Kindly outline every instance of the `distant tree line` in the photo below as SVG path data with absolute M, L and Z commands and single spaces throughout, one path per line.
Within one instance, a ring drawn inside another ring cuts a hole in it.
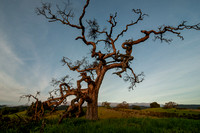
M 117 104 L 115 108 L 119 108 L 130 109 L 128 108 L 133 109 L 140 110 L 141 108 L 141 106 L 134 105 L 130 106 L 126 101 L 122 101 L 124 102 Z M 166 109 L 173 108 L 177 108 L 178 106 L 178 104 L 174 102 L 171 101 L 166 103 L 165 104 L 163 108 Z M 154 102 L 150 103 L 150 108 L 160 108 L 161 107 L 160 104 L 157 103 L 157 102 Z M 106 101 L 104 102 L 102 102 L 102 107 L 111 108 L 110 104 L 112 104 Z

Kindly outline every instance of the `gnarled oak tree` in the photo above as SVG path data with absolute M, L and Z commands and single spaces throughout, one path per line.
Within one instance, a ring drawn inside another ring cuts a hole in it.
M 52 8 L 50 3 L 42 3 L 42 7 L 36 9 L 38 15 L 42 15 L 51 22 L 59 22 L 64 25 L 80 31 L 80 35 L 75 38 L 75 40 L 80 40 L 86 45 L 90 48 L 92 47 L 91 54 L 91 58 L 95 61 L 89 65 L 86 58 L 72 63 L 67 57 L 63 57 L 62 62 L 67 65 L 70 70 L 75 71 L 80 74 L 80 78 L 77 82 L 77 87 L 75 88 L 70 85 L 66 80 L 68 76 L 59 81 L 57 80 L 53 80 L 54 85 L 59 85 L 59 91 L 58 89 L 60 95 L 56 97 L 51 95 L 48 100 L 43 102 L 44 105 L 47 105 L 53 109 L 58 106 L 64 102 L 66 102 L 66 98 L 71 95 L 74 95 L 76 98 L 72 100 L 70 105 L 61 118 L 60 123 L 64 117 L 69 116 L 77 108 L 76 116 L 78 117 L 82 111 L 82 104 L 87 101 L 87 107 L 86 118 L 92 120 L 98 120 L 98 111 L 97 107 L 98 99 L 98 93 L 105 75 L 109 70 L 114 69 L 114 74 L 118 75 L 119 77 L 123 76 L 125 81 L 129 81 L 131 84 L 130 89 L 135 86 L 135 84 L 143 81 L 143 73 L 137 75 L 134 71 L 130 66 L 131 62 L 134 58 L 132 54 L 132 49 L 136 44 L 141 44 L 150 38 L 150 35 L 154 35 L 156 39 L 167 42 L 169 42 L 172 40 L 164 38 L 165 33 L 170 33 L 174 34 L 181 39 L 184 39 L 181 35 L 180 31 L 186 29 L 191 29 L 200 30 L 200 23 L 195 25 L 187 25 L 185 21 L 175 27 L 173 26 L 166 26 L 164 25 L 154 30 L 148 30 L 142 29 L 140 34 L 143 34 L 143 37 L 136 39 L 130 39 L 125 41 L 120 45 L 122 49 L 121 51 L 116 48 L 117 43 L 119 38 L 123 37 L 124 33 L 126 33 L 129 29 L 129 27 L 137 25 L 141 21 L 142 21 L 147 14 L 145 14 L 139 9 L 132 9 L 133 13 L 138 16 L 136 20 L 129 23 L 125 26 L 123 30 L 118 33 L 114 33 L 117 23 L 116 19 L 118 14 L 110 15 L 106 23 L 107 23 L 111 26 L 106 29 L 101 29 L 96 20 L 86 20 L 86 26 L 84 22 L 87 10 L 91 0 L 85 0 L 86 2 L 78 19 L 78 23 L 72 23 L 71 18 L 74 16 L 72 11 L 66 8 L 62 9 L 58 5 L 56 13 Z M 97 45 L 104 44 L 107 50 L 107 52 L 97 50 Z M 84 81 L 87 85 L 87 88 L 83 88 L 80 84 Z

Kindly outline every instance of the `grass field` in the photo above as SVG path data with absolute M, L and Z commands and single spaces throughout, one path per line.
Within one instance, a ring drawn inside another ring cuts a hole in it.
M 134 132 L 138 133 L 143 132 L 150 133 L 148 132 L 163 133 L 199 133 L 200 129 L 200 119 L 196 120 L 192 119 L 177 118 L 171 117 L 165 117 L 151 116 L 149 112 L 153 112 L 160 113 L 158 112 L 171 113 L 176 113 L 180 115 L 186 114 L 193 115 L 199 115 L 200 113 L 199 111 L 191 110 L 167 109 L 158 108 L 150 109 L 139 110 L 123 109 L 107 109 L 100 106 L 98 111 L 100 120 L 96 121 L 91 121 L 87 120 L 83 117 L 76 119 L 66 119 L 60 124 L 58 124 L 59 115 L 62 114 L 62 111 L 55 112 L 53 115 L 47 115 L 43 121 L 37 122 L 30 122 L 26 124 L 15 124 L 10 127 L 1 129 L 0 132 L 6 132 L 10 133 L 15 132 L 37 132 L 58 133 L 62 132 L 73 133 L 106 133 L 113 133 Z M 26 112 L 25 111 L 17 113 L 20 116 L 24 117 Z M 13 114 L 8 116 L 12 118 L 18 118 Z
M 142 111 L 144 111 L 160 112 L 174 113 L 178 113 L 179 115 L 188 114 L 192 114 L 190 115 L 195 114 L 197 114 L 195 115 L 200 114 L 200 110 L 195 109 L 197 110 L 193 109 L 177 109 L 173 108 L 169 109 L 157 108 L 149 108 Z

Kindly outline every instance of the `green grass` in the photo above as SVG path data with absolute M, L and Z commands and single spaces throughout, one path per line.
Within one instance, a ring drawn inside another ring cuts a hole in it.
M 98 110 L 98 115 L 100 119 L 117 118 L 126 118 L 135 117 L 139 118 L 144 117 L 153 117 L 148 115 L 148 112 L 169 113 L 175 113 L 179 115 L 184 115 L 182 114 L 188 115 L 188 114 L 192 115 L 196 115 L 200 114 L 200 111 L 196 110 L 186 109 L 178 109 L 172 108 L 172 109 L 154 108 L 150 108 L 141 110 L 123 109 L 107 109 L 104 107 L 99 107 Z M 62 114 L 63 110 L 59 110 L 50 115 L 50 113 L 45 114 L 45 118 L 50 119 L 55 119 L 59 118 Z M 18 115 L 23 117 L 27 117 L 26 115 L 26 111 L 22 111 L 24 112 L 19 112 L 17 113 Z M 16 117 L 15 113 L 10 115 L 6 115 L 8 116 L 12 118 L 12 117 Z M 83 117 L 80 118 L 84 118 L 84 115 Z
M 23 112 L 19 112 L 14 114 L 5 115 L 11 118 L 13 118 L 17 117 L 15 114 L 19 115 L 17 116 L 25 117 L 29 117 L 26 115 L 26 111 L 21 111 Z
M 188 109 L 177 109 L 173 108 L 169 109 L 157 108 L 149 108 L 147 109 L 142 110 L 144 111 L 159 112 L 174 113 L 178 113 L 176 114 L 183 115 L 183 114 L 187 115 L 191 114 L 192 116 L 192 114 L 196 115 L 200 114 L 200 111 Z
M 46 125 L 43 131 L 47 133 L 64 133 L 62 132 L 71 133 L 122 133 L 126 132 L 149 133 L 173 133 L 171 132 L 180 133 L 199 133 L 200 129 L 200 120 L 179 119 L 175 118 L 160 119 L 144 118 L 122 118 L 108 119 L 104 119 L 96 121 L 91 121 L 81 118 L 77 119 L 65 119 L 62 123 L 58 125 L 57 123 L 57 119 L 46 120 Z M 28 125 L 21 125 L 21 127 L 16 130 L 17 129 L 10 129 L 2 132 L 7 132 L 9 133 L 14 132 L 26 132 L 25 128 L 29 128 L 31 133 L 32 132 L 40 132 L 40 127 L 42 126 L 38 126 L 38 124 L 34 125 L 36 123 L 31 123 Z M 40 121 L 39 125 L 41 125 Z
M 98 110 L 98 115 L 100 119 L 116 118 L 123 118 L 123 113 L 120 111 L 113 110 L 111 109 L 107 109 L 103 107 L 99 107 Z
M 49 133 L 60 133 L 64 132 L 69 133 L 107 133 L 117 133 L 132 132 L 141 133 L 139 132 L 146 133 L 161 133 L 159 132 L 166 133 L 194 133 L 199 133 L 200 129 L 200 120 L 187 119 L 179 118 L 161 118 L 149 116 L 148 115 L 144 116 L 145 112 L 160 112 L 173 113 L 184 114 L 182 113 L 189 114 L 200 114 L 200 112 L 191 110 L 168 109 L 156 108 L 140 110 L 122 109 L 117 109 L 117 110 L 100 107 L 98 110 L 100 120 L 96 121 L 91 121 L 87 120 L 83 117 L 76 119 L 64 119 L 62 123 L 58 124 L 59 117 L 62 113 L 62 111 L 57 111 L 51 115 L 47 114 L 44 119 L 45 125 L 45 129 L 42 128 L 43 131 Z M 38 122 L 34 122 L 19 124 L 21 123 L 16 123 L 12 124 L 6 128 L 0 129 L 0 132 L 4 133 L 9 132 L 7 133 L 20 132 L 40 132 L 42 125 L 42 121 Z M 24 117 L 26 112 L 17 112 L 18 115 Z M 16 115 L 12 114 L 13 115 L 6 115 L 17 120 Z

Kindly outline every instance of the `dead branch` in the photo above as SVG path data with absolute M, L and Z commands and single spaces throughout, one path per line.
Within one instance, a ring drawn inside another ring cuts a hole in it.
M 133 9 L 132 11 L 137 14 L 139 14 L 139 16 L 136 21 L 132 21 L 131 23 L 126 25 L 126 29 L 122 30 L 117 36 L 114 40 L 115 43 L 121 35 L 122 37 L 124 33 L 127 32 L 127 31 L 129 27 L 137 24 L 138 22 L 143 20 L 144 18 L 144 16 L 149 16 L 147 14 L 143 14 L 141 10 L 139 9 Z

